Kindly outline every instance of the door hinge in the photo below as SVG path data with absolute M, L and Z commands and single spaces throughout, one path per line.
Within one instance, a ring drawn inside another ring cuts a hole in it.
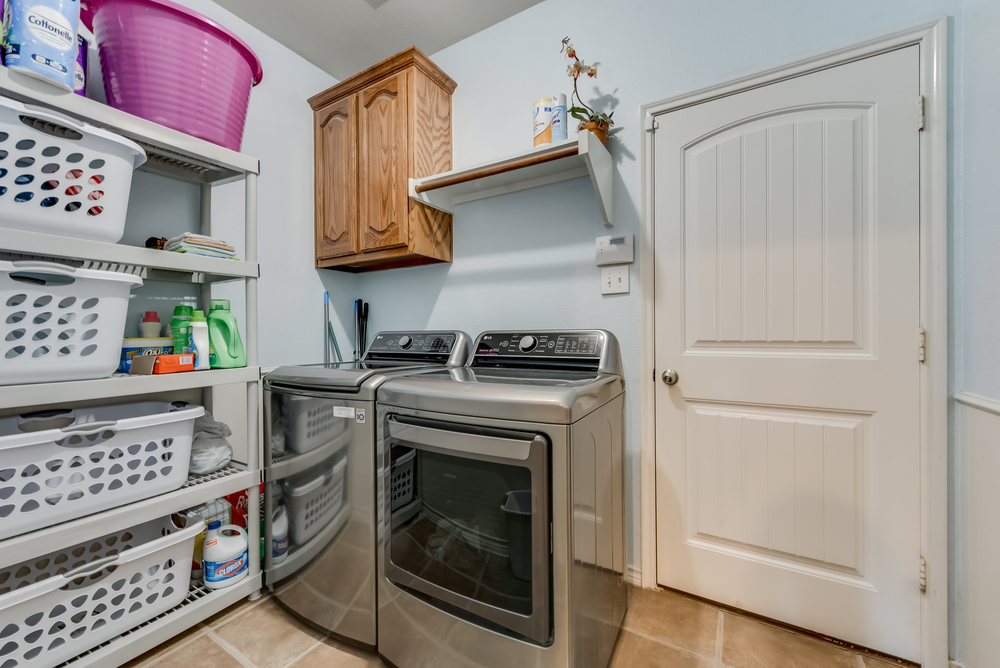
M 926 593 L 927 587 L 927 566 L 925 558 L 920 557 L 919 562 L 919 584 L 921 593 Z
M 918 349 L 917 353 L 919 362 L 926 362 L 926 330 L 922 327 L 918 329 Z
M 924 130 L 925 124 L 925 96 L 919 95 L 917 102 L 917 111 L 918 131 Z
M 648 132 L 654 132 L 659 126 L 658 122 L 654 116 L 650 115 L 645 117 L 645 130 Z

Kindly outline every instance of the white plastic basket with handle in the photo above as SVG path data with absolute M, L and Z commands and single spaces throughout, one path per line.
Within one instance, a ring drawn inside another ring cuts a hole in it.
M 285 447 L 297 454 L 303 454 L 331 441 L 345 431 L 348 426 L 348 418 L 335 415 L 335 407 L 346 406 L 346 402 L 324 398 L 285 394 L 281 395 L 285 430 Z
M 111 132 L 58 113 L 0 97 L 0 226 L 114 243 L 120 240 L 123 234 L 133 170 L 146 161 L 146 154 L 140 146 Z
M 289 527 L 291 542 L 300 547 L 304 545 L 332 521 L 343 505 L 345 494 L 345 471 L 348 459 L 342 458 L 331 468 L 316 473 L 312 476 L 306 475 L 284 481 L 283 486 L 285 503 L 289 512 Z
M 203 407 L 177 402 L 142 402 L 127 404 L 77 409 L 56 409 L 0 419 L 0 540 L 177 489 L 187 480 L 195 419 L 205 414 Z
M 120 359 L 130 288 L 142 284 L 142 278 L 126 273 L 77 268 L 52 262 L 0 260 L 0 385 L 4 385 L 92 379 L 110 376 L 117 368 Z
M 190 561 L 195 538 L 204 528 L 204 522 L 194 522 L 182 529 L 176 526 L 170 516 L 107 535 L 0 570 L 0 657 L 1 665 L 51 668 L 114 637 L 178 605 L 187 595 L 190 582 Z

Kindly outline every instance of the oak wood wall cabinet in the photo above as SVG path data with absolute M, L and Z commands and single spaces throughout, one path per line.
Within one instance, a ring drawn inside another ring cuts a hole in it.
M 451 170 L 452 153 L 451 98 L 457 84 L 414 46 L 308 99 L 314 113 L 315 167 L 315 258 L 317 267 L 356 272 L 452 261 L 452 216 L 408 198 L 408 180 Z

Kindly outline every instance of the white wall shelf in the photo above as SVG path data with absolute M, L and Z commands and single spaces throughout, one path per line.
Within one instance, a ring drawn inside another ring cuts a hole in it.
M 247 174 L 259 174 L 259 161 L 251 157 L 115 109 L 109 106 L 73 93 L 62 91 L 54 86 L 0 66 L 0 94 L 30 105 L 41 106 L 112 131 L 136 141 L 146 150 L 149 159 L 140 169 L 177 179 L 198 183 L 218 183 L 241 179 Z
M 225 589 L 211 590 L 200 584 L 193 585 L 184 601 L 174 608 L 66 662 L 62 666 L 75 668 L 119 666 L 159 645 L 164 639 L 176 636 L 189 628 L 249 596 L 261 588 L 261 573 L 248 575 L 246 579 Z
M 78 260 L 112 266 L 90 266 L 94 268 L 121 271 L 136 274 L 147 280 L 200 283 L 208 283 L 243 279 L 249 277 L 259 278 L 259 266 L 255 263 L 210 257 L 194 254 L 176 253 L 125 245 L 72 238 L 35 232 L 3 228 L 0 232 L 0 246 L 6 251 L 31 255 Z
M 409 194 L 413 199 L 445 212 L 454 213 L 458 204 L 506 194 L 587 176 L 591 179 L 605 225 L 612 227 L 614 163 L 608 150 L 592 133 L 584 131 L 575 138 L 544 145 L 499 159 L 418 179 L 409 179 Z
M 259 381 L 260 374 L 258 366 L 232 369 L 220 369 L 153 375 L 136 375 L 116 374 L 109 378 L 91 380 L 0 386 L 0 408 L 13 408 L 79 401 L 83 399 L 98 399 L 135 396 L 145 394 L 211 387 L 224 384 Z M 0 551 L 5 543 L 0 541 Z
M 220 471 L 203 476 L 191 475 L 182 487 L 177 490 L 118 507 L 9 538 L 0 543 L 0 567 L 9 566 L 78 543 L 85 542 L 99 536 L 131 527 L 141 523 L 190 508 L 220 497 L 247 489 L 259 483 L 260 473 L 238 465 L 233 464 Z

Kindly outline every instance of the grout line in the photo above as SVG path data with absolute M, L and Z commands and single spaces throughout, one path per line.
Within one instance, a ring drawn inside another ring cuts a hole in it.
M 698 654 L 688 649 L 686 649 L 670 643 L 660 638 L 632 629 L 628 629 L 623 626 L 622 630 L 664 646 L 705 661 L 708 658 L 703 655 Z
M 717 668 L 723 668 L 723 663 L 722 659 L 723 653 L 724 623 L 724 612 L 720 609 L 718 612 L 718 620 L 716 644 L 716 648 L 715 663 Z
M 312 645 L 311 645 L 301 653 L 290 660 L 281 668 L 287 668 L 293 664 L 319 645 L 323 643 L 323 637 L 321 637 Z
M 257 666 L 239 652 L 235 647 L 215 633 L 212 629 L 206 629 L 205 635 L 209 637 L 220 646 L 238 662 L 247 668 L 257 668 Z

